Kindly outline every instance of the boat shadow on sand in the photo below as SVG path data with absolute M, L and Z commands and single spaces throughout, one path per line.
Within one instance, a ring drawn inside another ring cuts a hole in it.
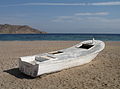
M 19 71 L 19 68 L 15 68 L 11 69 L 5 70 L 3 72 L 9 73 L 10 74 L 18 78 L 23 79 L 34 79 L 34 77 L 29 77 L 31 76 L 26 75 Z
M 16 78 L 25 79 L 32 79 L 41 78 L 46 76 L 50 74 L 53 74 L 61 72 L 62 71 L 58 71 L 50 73 L 43 74 L 39 76 L 35 77 L 32 77 L 25 74 L 19 71 L 19 68 L 15 68 L 11 69 L 5 70 L 3 72 L 9 73 L 11 75 L 15 76 Z

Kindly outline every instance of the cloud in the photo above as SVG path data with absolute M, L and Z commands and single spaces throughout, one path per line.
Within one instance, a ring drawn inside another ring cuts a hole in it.
M 86 3 L 24 3 L 20 4 L 8 5 L 0 5 L 0 7 L 4 7 L 17 6 L 109 6 L 120 5 L 120 1 L 114 1 L 112 2 L 100 2 Z
M 75 13 L 76 16 L 87 16 L 98 15 L 101 16 L 110 14 L 107 12 L 98 12 L 92 13 L 86 12 L 88 13 Z
M 54 22 L 63 22 L 64 21 L 71 22 L 71 20 L 75 17 L 73 16 L 61 16 L 57 17 L 58 18 L 51 20 Z
M 70 16 L 59 16 L 55 19 L 51 21 L 56 22 L 64 22 L 68 21 L 66 22 L 79 21 L 84 19 L 80 17 L 81 16 L 87 16 L 87 17 L 90 16 L 102 16 L 109 15 L 109 13 L 107 12 L 93 12 L 95 13 L 91 12 L 93 13 L 89 12 L 84 12 L 86 13 L 76 13 Z M 84 17 L 85 20 L 86 17 L 85 17 Z
M 72 6 L 73 5 L 74 6 L 79 5 L 83 6 L 81 5 L 86 5 L 86 3 L 25 3 L 20 5 L 27 5 L 25 6 L 29 5 L 27 6 L 32 5 L 50 5 L 55 6 L 53 5 L 58 6 L 60 6 L 58 5 L 63 6 Z
M 93 3 L 89 3 L 88 5 L 101 6 L 107 6 L 116 5 L 120 5 L 120 1 L 117 1 L 113 2 L 103 2 Z
M 105 5 L 103 6 L 114 5 L 120 5 L 120 1 L 115 1 L 117 2 L 104 2 L 90 3 L 25 3 L 20 5 L 24 5 L 26 6 L 33 5 L 47 5 L 51 6 L 49 5 L 54 6 L 88 6 L 86 5 L 90 6 L 88 5 L 93 6 L 91 5 L 96 6 L 101 6 Z

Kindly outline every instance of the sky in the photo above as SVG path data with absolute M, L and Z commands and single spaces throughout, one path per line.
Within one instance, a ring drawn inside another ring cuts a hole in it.
M 120 0 L 0 0 L 0 24 L 9 24 L 24 25 L 28 25 L 34 28 L 41 29 L 39 30 L 45 31 L 49 33 L 116 33 L 120 34 Z

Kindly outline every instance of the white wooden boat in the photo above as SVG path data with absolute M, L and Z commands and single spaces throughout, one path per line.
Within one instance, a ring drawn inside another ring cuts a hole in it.
M 25 74 L 29 75 L 33 77 L 35 77 L 43 74 L 48 73 L 59 71 L 63 69 L 70 68 L 76 66 L 82 65 L 83 64 L 88 63 L 97 56 L 99 52 L 103 50 L 105 46 L 104 42 L 99 40 L 93 40 L 95 39 L 91 40 L 84 41 L 76 45 L 69 48 L 64 49 L 56 51 L 46 53 L 30 56 L 20 57 L 19 60 L 19 70 Z

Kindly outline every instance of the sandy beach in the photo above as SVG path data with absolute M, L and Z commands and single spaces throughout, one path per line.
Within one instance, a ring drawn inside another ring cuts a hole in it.
M 0 41 L 0 89 L 120 89 L 120 42 L 105 42 L 106 44 L 106 48 L 91 62 L 87 64 L 64 70 L 63 70 L 59 72 L 49 74 L 45 74 L 36 78 L 32 78 L 21 73 L 18 69 L 18 58 L 22 56 L 34 55 L 35 54 L 47 52 L 60 49 L 66 48 L 76 44 L 77 43 L 79 43 L 79 41 Z

